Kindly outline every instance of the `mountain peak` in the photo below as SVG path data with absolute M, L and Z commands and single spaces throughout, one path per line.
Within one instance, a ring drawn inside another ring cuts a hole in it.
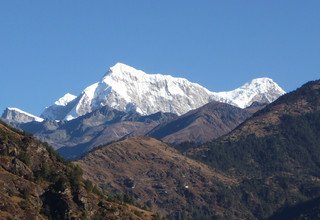
M 264 77 L 262 78 L 258 78 L 254 79 L 250 82 L 246 83 L 241 87 L 231 91 L 225 92 L 219 92 L 214 94 L 218 97 L 218 101 L 225 102 L 236 106 L 241 108 L 245 108 L 249 106 L 254 102 L 266 103 L 270 103 L 274 101 L 286 92 L 275 82 L 270 78 Z
M 98 109 L 104 106 L 108 106 L 118 110 L 128 112 L 135 111 L 143 115 L 148 115 L 157 112 L 169 112 L 180 115 L 204 105 L 211 101 L 218 101 L 226 103 L 242 108 L 249 106 L 254 102 L 270 103 L 285 93 L 271 78 L 261 78 L 255 79 L 239 88 L 228 92 L 212 92 L 197 83 L 192 83 L 186 79 L 160 74 L 148 74 L 143 71 L 120 62 L 113 65 L 101 80 L 87 87 L 83 91 L 77 98 L 69 93 L 56 102 L 53 106 L 48 108 L 41 116 L 47 118 L 58 120 L 64 120 L 69 114 L 74 118 L 83 115 Z
M 268 77 L 261 77 L 253 79 L 252 80 L 251 82 L 253 83 L 256 82 L 274 82 L 273 79 L 272 79 Z
M 74 100 L 74 99 L 78 97 L 69 93 L 66 93 L 64 96 L 57 100 L 54 104 L 57 105 L 61 106 L 65 106 L 70 102 Z
M 110 67 L 109 71 L 108 72 L 104 77 L 105 78 L 109 76 L 116 77 L 125 77 L 129 75 L 130 76 L 143 76 L 147 74 L 142 71 L 123 63 L 117 62 L 114 66 Z
M 263 78 L 258 78 L 254 79 L 249 83 L 245 84 L 244 87 L 245 85 L 256 86 L 261 88 L 272 87 L 276 87 L 278 90 L 283 92 L 284 94 L 285 92 L 276 82 L 275 83 L 273 79 L 266 77 L 261 77 Z
M 103 77 L 102 81 L 96 83 L 86 88 L 80 97 L 79 104 L 75 109 L 78 115 L 82 115 L 106 105 L 121 111 L 135 111 L 143 115 L 148 115 L 159 111 L 175 113 L 180 115 L 190 110 L 201 106 L 209 102 L 210 98 L 211 92 L 196 83 L 192 83 L 185 79 L 173 77 L 169 75 L 155 74 L 148 74 L 122 63 L 118 63 L 111 67 L 108 73 Z
M 110 67 L 111 70 L 115 70 L 119 69 L 123 70 L 128 69 L 132 69 L 137 70 L 135 68 L 123 63 L 119 62 L 117 62 L 114 66 Z

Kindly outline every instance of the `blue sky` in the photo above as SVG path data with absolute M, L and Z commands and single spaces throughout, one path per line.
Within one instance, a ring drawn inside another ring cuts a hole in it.
M 201 84 L 214 92 L 233 89 L 254 78 L 265 76 L 272 78 L 287 91 L 293 90 L 307 81 L 320 78 L 320 12 L 320 1 L 270 0 L 266 1 L 252 0 L 226 0 L 173 1 L 169 0 L 103 0 L 99 1 L 75 0 L 61 1 L 63 0 L 38 1 L 2 0 L 0 4 L 0 67 L 0 112 L 7 106 L 15 106 L 38 115 L 43 109 L 65 93 L 69 92 L 77 95 L 87 86 L 99 80 L 109 68 L 117 62 L 122 62 L 150 73 L 165 73 L 185 78 Z

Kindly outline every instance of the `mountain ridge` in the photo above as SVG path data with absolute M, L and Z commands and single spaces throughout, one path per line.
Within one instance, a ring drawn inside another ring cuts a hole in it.
M 149 115 L 160 111 L 165 112 L 169 112 L 181 115 L 189 111 L 200 107 L 212 101 L 219 101 L 243 108 L 247 107 L 256 101 L 262 103 L 266 102 L 270 103 L 285 93 L 271 78 L 258 78 L 253 80 L 234 90 L 227 92 L 212 92 L 197 83 L 193 83 L 183 78 L 179 78 L 168 75 L 156 74 L 148 74 L 142 71 L 121 63 L 117 63 L 105 74 L 101 80 L 85 88 L 81 94 L 76 97 L 68 93 L 44 110 L 40 117 L 45 119 L 54 120 L 71 120 L 106 105 L 122 111 L 130 112 L 135 111 L 143 115 Z
M 165 123 L 160 124 L 148 133 L 148 136 L 156 138 L 168 143 L 176 145 L 184 142 L 188 142 L 196 144 L 201 144 L 214 139 L 228 133 L 229 132 L 252 115 L 248 110 L 239 108 L 226 103 L 224 103 L 213 101 L 199 108 L 190 111 L 185 114 Z

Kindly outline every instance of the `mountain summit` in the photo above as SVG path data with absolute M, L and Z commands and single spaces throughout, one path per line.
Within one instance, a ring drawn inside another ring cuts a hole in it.
M 86 88 L 79 98 L 73 110 L 70 114 L 75 114 L 74 117 L 85 114 L 106 105 L 119 110 L 128 112 L 135 111 L 143 115 L 148 115 L 159 111 L 175 113 L 179 115 L 184 113 L 190 110 L 201 106 L 210 101 L 211 94 L 210 91 L 199 85 L 182 78 L 175 78 L 169 75 L 151 74 L 147 74 L 141 70 L 137 70 L 124 64 L 119 63 L 110 68 L 109 72 L 104 76 L 102 80 Z
M 226 92 L 219 92 L 214 94 L 218 97 L 218 101 L 227 103 L 241 108 L 245 108 L 249 106 L 254 102 L 263 103 L 270 103 L 276 100 L 279 96 L 284 94 L 286 92 L 282 88 L 277 85 L 272 79 L 264 77 L 266 78 L 260 78 L 254 79 L 249 83 L 245 84 L 239 88 L 232 91 Z
M 268 78 L 263 78 L 255 79 L 239 88 L 235 90 L 227 92 L 212 92 L 197 83 L 192 83 L 186 79 L 173 77 L 169 75 L 155 74 L 149 74 L 122 63 L 118 63 L 111 67 L 100 81 L 89 86 L 77 97 L 70 95 L 64 105 L 57 105 L 57 102 L 53 105 L 45 109 L 41 116 L 48 119 L 61 120 L 65 119 L 69 120 L 96 110 L 104 106 L 109 106 L 118 110 L 128 112 L 135 111 L 143 115 L 148 115 L 157 112 L 169 112 L 181 115 L 189 111 L 202 106 L 212 101 L 218 101 L 228 103 L 238 107 L 244 108 L 256 101 L 266 103 L 270 103 L 285 93 L 275 82 Z
M 93 84 L 84 89 L 82 93 L 78 96 L 67 93 L 52 105 L 46 108 L 40 116 L 42 118 L 52 120 L 70 120 L 99 109 L 104 106 L 108 106 L 120 111 L 131 112 L 137 112 L 142 115 L 149 115 L 158 112 L 168 112 L 180 115 L 184 114 L 189 111 L 200 107 L 212 101 L 217 101 L 230 104 L 241 108 L 245 108 L 256 102 L 259 103 L 268 103 L 272 102 L 285 93 L 272 79 L 266 78 L 261 78 L 255 79 L 234 90 L 225 92 L 213 92 L 198 84 L 190 82 L 186 79 L 182 78 L 173 77 L 169 75 L 155 74 L 149 74 L 122 63 L 117 63 L 106 73 L 100 81 Z

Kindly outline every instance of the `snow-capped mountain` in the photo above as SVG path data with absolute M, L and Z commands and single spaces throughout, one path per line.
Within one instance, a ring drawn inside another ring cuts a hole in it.
M 181 115 L 191 110 L 202 106 L 213 100 L 228 103 L 238 107 L 244 108 L 256 101 L 260 102 L 269 103 L 273 101 L 285 93 L 272 79 L 266 78 L 261 78 L 255 79 L 239 88 L 228 92 L 212 92 L 197 83 L 192 83 L 186 79 L 173 77 L 169 75 L 153 74 L 148 74 L 142 71 L 121 63 L 116 63 L 104 76 L 101 81 L 87 87 L 78 97 L 68 94 L 60 99 L 53 105 L 45 109 L 40 117 L 51 119 L 60 120 L 65 119 L 69 120 L 96 110 L 103 106 L 109 106 L 118 110 L 129 112 L 130 111 L 136 111 L 143 115 L 148 115 L 160 111 L 165 112 L 169 112 Z
M 41 122 L 44 120 L 44 119 L 31 114 L 21 110 L 17 108 L 13 108 L 7 107 L 1 117 L 7 121 L 9 122 L 20 123 L 25 123 L 34 121 Z
M 196 83 L 192 83 L 186 79 L 173 77 L 169 75 L 155 74 L 148 74 L 142 71 L 121 63 L 117 63 L 108 71 L 100 81 L 89 86 L 78 96 L 67 93 L 53 104 L 45 109 L 39 117 L 52 120 L 70 120 L 98 109 L 104 106 L 108 106 L 118 110 L 128 112 L 135 111 L 143 115 L 148 115 L 157 112 L 169 112 L 181 115 L 189 111 L 200 107 L 212 101 L 218 101 L 226 103 L 242 108 L 250 106 L 253 102 L 268 103 L 272 102 L 285 93 L 272 79 L 266 78 L 258 78 L 232 91 L 224 92 L 213 92 Z
M 159 111 L 175 113 L 179 115 L 208 103 L 211 99 L 211 92 L 205 88 L 195 83 L 192 83 L 185 79 L 181 78 L 175 78 L 169 75 L 153 74 L 147 74 L 144 72 L 133 68 L 124 64 L 119 63 L 110 68 L 109 72 L 103 77 L 101 81 L 87 87 L 78 98 L 72 110 L 68 113 L 67 118 L 76 117 L 100 108 L 102 106 L 107 105 L 118 110 L 129 112 L 130 111 L 135 111 L 143 115 L 148 115 Z
M 241 108 L 245 108 L 249 106 L 254 102 L 265 103 L 270 103 L 276 100 L 277 98 L 285 93 L 285 91 L 275 83 L 272 79 L 268 78 L 258 78 L 253 80 L 249 83 L 247 83 L 239 88 L 232 91 L 226 92 L 222 92 L 214 93 L 217 101 L 224 102 Z

